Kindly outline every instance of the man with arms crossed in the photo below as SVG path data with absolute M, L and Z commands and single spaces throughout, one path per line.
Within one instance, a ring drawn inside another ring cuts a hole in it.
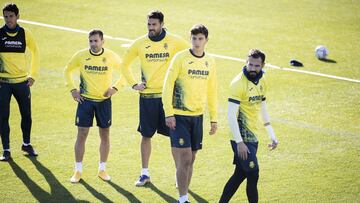
M 148 34 L 137 39 L 126 52 L 123 58 L 122 72 L 127 81 L 132 87 L 135 90 L 139 91 L 140 95 L 139 104 L 139 112 L 140 122 L 137 130 L 142 134 L 141 147 L 141 152 L 142 168 L 140 177 L 135 183 L 136 186 L 142 186 L 149 182 L 150 182 L 149 165 L 149 161 L 151 152 L 151 139 L 155 132 L 168 136 L 169 130 L 165 123 L 165 119 L 164 112 L 162 107 L 161 94 L 165 75 L 171 59 L 180 50 L 186 49 L 188 45 L 186 41 L 168 32 L 164 28 L 164 16 L 162 12 L 154 10 L 150 12 L 147 17 Z M 139 83 L 135 80 L 130 68 L 132 61 L 139 56 L 141 67 L 141 82 Z
M 278 144 L 275 134 L 269 120 L 269 116 L 266 109 L 266 102 L 267 84 L 262 69 L 265 64 L 265 54 L 261 51 L 257 49 L 253 49 L 249 52 L 246 65 L 243 69 L 241 73 L 234 78 L 230 85 L 230 91 L 228 111 L 228 117 L 230 128 L 232 133 L 231 140 L 231 144 L 234 154 L 233 164 L 235 164 L 235 171 L 226 184 L 221 197 L 220 202 L 225 203 L 229 202 L 231 198 L 243 181 L 247 178 L 247 184 L 246 191 L 249 203 L 258 203 L 258 197 L 257 184 L 259 176 L 259 168 L 256 155 L 258 146 L 257 133 L 257 123 L 260 110 L 261 112 L 265 127 L 270 137 L 271 142 L 268 146 L 272 150 L 276 148 Z
M 82 172 L 82 162 L 85 150 L 85 144 L 89 129 L 92 125 L 94 116 L 95 116 L 100 136 L 101 141 L 99 150 L 100 154 L 99 171 L 98 176 L 105 181 L 109 181 L 110 177 L 105 170 L 106 163 L 108 156 L 110 147 L 109 132 L 112 121 L 111 102 L 111 96 L 117 92 L 122 83 L 120 77 L 112 86 L 113 74 L 113 69 L 120 71 L 121 61 L 117 54 L 110 50 L 103 48 L 104 40 L 102 30 L 92 30 L 89 34 L 89 43 L 90 49 L 85 49 L 81 50 L 74 55 L 66 67 L 64 71 L 67 86 L 73 98 L 78 104 L 75 123 L 78 129 L 77 139 L 75 145 L 75 172 L 69 182 L 76 183 L 80 181 Z M 76 70 L 80 70 L 80 89 L 76 89 L 71 73 Z
M 217 87 L 215 63 L 214 59 L 204 52 L 205 46 L 208 41 L 208 29 L 203 25 L 194 25 L 191 30 L 191 38 L 192 48 L 179 52 L 172 60 L 166 76 L 163 91 L 163 101 L 166 118 L 166 124 L 170 129 L 170 133 L 172 152 L 177 171 L 176 173 L 177 177 L 180 203 L 189 202 L 188 195 L 188 190 L 191 179 L 196 152 L 202 148 L 203 126 L 203 114 L 207 103 L 210 114 L 211 126 L 210 135 L 216 134 L 217 126 Z
M 3 149 L 3 154 L 0 158 L 1 161 L 7 161 L 11 158 L 9 137 L 10 133 L 9 119 L 10 113 L 10 101 L 13 94 L 18 104 L 21 116 L 21 127 L 23 139 L 23 143 L 21 149 L 30 156 L 37 156 L 36 152 L 33 148 L 30 142 L 30 136 L 32 123 L 31 112 L 31 97 L 30 88 L 34 83 L 37 77 L 39 68 L 39 52 L 35 41 L 30 31 L 16 24 L 19 17 L 19 10 L 16 4 L 6 4 L 3 9 L 3 16 L 6 24 L 0 29 L 0 131 Z M 31 54 L 31 60 L 30 69 L 28 69 L 29 63 L 26 54 L 29 50 Z

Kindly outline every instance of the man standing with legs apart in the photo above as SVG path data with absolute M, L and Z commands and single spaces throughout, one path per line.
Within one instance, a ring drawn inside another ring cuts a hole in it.
M 192 175 L 196 152 L 202 148 L 203 128 L 203 114 L 207 103 L 210 114 L 211 126 L 210 135 L 216 134 L 217 126 L 217 87 L 215 63 L 214 59 L 203 52 L 208 41 L 208 29 L 203 25 L 194 25 L 191 30 L 191 37 L 192 49 L 181 51 L 172 60 L 166 76 L 163 91 L 163 97 L 164 109 L 166 117 L 166 124 L 170 129 L 170 133 L 172 152 L 177 171 L 177 177 L 180 203 L 189 202 L 188 195 L 188 190 Z
M 230 178 L 226 184 L 221 197 L 220 202 L 225 203 L 229 202 L 231 198 L 243 181 L 247 179 L 246 193 L 250 203 L 258 203 L 258 197 L 257 184 L 259 176 L 259 168 L 256 155 L 258 146 L 257 131 L 257 126 L 259 111 L 261 112 L 265 127 L 270 137 L 271 143 L 268 145 L 271 151 L 279 145 L 269 119 L 269 116 L 266 109 L 266 101 L 267 86 L 262 69 L 265 64 L 265 54 L 257 49 L 253 49 L 249 52 L 246 65 L 243 69 L 241 73 L 234 78 L 230 85 L 230 92 L 228 112 L 228 117 L 230 128 L 232 133 L 231 140 L 231 144 L 234 154 L 234 158 L 233 163 L 236 167 L 234 173 Z
M 179 51 L 188 48 L 188 45 L 186 41 L 168 32 L 164 28 L 164 16 L 162 12 L 154 10 L 150 12 L 147 17 L 148 34 L 141 37 L 136 40 L 127 51 L 123 59 L 122 71 L 129 84 L 131 85 L 133 89 L 139 91 L 140 95 L 139 104 L 139 116 L 140 122 L 137 130 L 142 134 L 141 147 L 141 152 L 142 168 L 140 177 L 135 183 L 136 186 L 142 186 L 149 182 L 150 182 L 149 165 L 149 161 L 151 152 L 151 138 L 156 132 L 163 135 L 168 136 L 169 130 L 165 123 L 165 118 L 162 106 L 161 95 L 165 75 L 170 62 L 173 56 Z M 141 65 L 141 83 L 138 83 L 131 72 L 130 67 L 133 60 L 138 57 L 139 57 Z
M 104 40 L 102 30 L 92 30 L 89 34 L 89 43 L 90 49 L 85 49 L 81 50 L 74 55 L 64 70 L 67 86 L 73 98 L 78 104 L 75 123 L 78 127 L 77 139 L 75 145 L 75 157 L 76 161 L 74 174 L 70 180 L 73 184 L 80 181 L 82 172 L 82 162 L 85 150 L 85 144 L 89 129 L 92 125 L 94 116 L 95 116 L 100 136 L 101 141 L 99 150 L 100 154 L 99 171 L 98 175 L 102 180 L 109 181 L 110 177 L 105 171 L 105 167 L 109 152 L 110 147 L 109 132 L 112 121 L 111 102 L 111 96 L 117 92 L 122 83 L 121 77 L 112 85 L 114 69 L 120 72 L 121 61 L 117 54 L 110 50 L 103 48 Z M 80 90 L 77 89 L 73 81 L 71 73 L 76 70 L 80 70 Z
M 39 63 L 39 52 L 35 41 L 30 31 L 16 24 L 19 17 L 19 10 L 16 4 L 6 4 L 3 9 L 3 16 L 6 24 L 0 29 L 0 131 L 3 149 L 3 154 L 0 158 L 1 161 L 7 161 L 11 158 L 10 149 L 10 142 L 9 138 L 10 132 L 9 120 L 10 112 L 10 101 L 13 94 L 18 104 L 21 116 L 21 128 L 23 136 L 23 143 L 21 149 L 30 156 L 37 156 L 37 155 L 30 142 L 30 136 L 32 123 L 31 112 L 31 97 L 30 88 L 34 83 L 38 75 Z M 29 71 L 28 69 L 29 63 L 27 59 L 27 53 L 29 50 L 31 54 L 31 63 Z

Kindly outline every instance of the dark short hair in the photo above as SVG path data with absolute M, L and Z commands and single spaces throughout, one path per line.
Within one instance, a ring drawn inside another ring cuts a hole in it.
M 147 16 L 149 20 L 150 18 L 154 19 L 158 19 L 160 22 L 161 24 L 164 20 L 164 16 L 162 12 L 158 10 L 153 10 L 149 12 Z
M 263 64 L 265 61 L 266 56 L 265 55 L 261 50 L 257 49 L 251 49 L 248 54 L 248 57 L 257 58 L 261 58 Z
M 190 33 L 191 31 L 191 35 L 204 34 L 207 39 L 208 37 L 208 30 L 205 25 L 199 24 L 197 24 L 192 27 Z
M 89 32 L 89 37 L 97 34 L 100 36 L 101 40 L 103 40 L 103 32 L 101 30 L 97 29 L 94 29 Z
M 16 16 L 19 14 L 19 10 L 16 4 L 12 3 L 7 3 L 9 4 L 5 4 L 3 8 L 3 14 L 5 10 L 6 11 L 14 12 Z

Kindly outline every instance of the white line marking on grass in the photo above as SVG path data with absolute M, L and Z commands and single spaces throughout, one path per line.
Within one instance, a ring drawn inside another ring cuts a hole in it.
M 88 34 L 90 32 L 88 31 L 82 30 L 70 28 L 61 26 L 53 25 L 42 23 L 19 19 L 18 21 L 23 23 L 35 25 L 56 29 L 68 31 L 72 32 Z M 116 40 L 130 42 L 134 41 L 129 39 L 124 38 L 114 37 L 108 35 L 104 35 L 104 38 Z M 3 18 L 2 16 L 1 18 Z
M 318 76 L 329 78 L 340 80 L 342 80 L 352 82 L 360 83 L 360 80 L 353 79 L 344 77 L 337 76 L 326 74 L 315 72 L 305 70 L 293 69 L 289 68 L 285 68 L 277 66 L 270 64 L 266 64 L 267 67 L 281 70 L 285 71 L 296 72 L 306 74 Z
M 304 70 L 295 69 L 289 68 L 285 68 L 277 66 L 270 64 L 266 64 L 266 67 L 284 71 L 294 72 L 299 73 L 312 75 L 317 76 L 334 79 L 346 81 L 351 82 L 360 83 L 360 80 L 343 77 L 326 74 L 315 72 Z M 41 23 L 32 21 L 24 20 L 19 19 L 18 21 L 23 23 L 41 26 L 56 29 L 68 31 L 72 32 L 88 34 L 88 31 L 87 31 L 60 26 Z M 246 62 L 246 60 L 239 58 L 209 53 L 209 55 L 219 58 L 229 60 L 237 61 L 242 62 Z M 115 37 L 110 36 L 108 35 L 104 35 L 104 38 L 121 41 L 129 42 L 133 42 L 133 40 L 125 38 Z M 125 44 L 120 45 L 123 47 L 128 47 L 129 43 Z M 2 18 L 3 19 L 4 18 L 0 16 L 0 18 Z
M 351 82 L 360 83 L 360 80 L 353 79 L 344 77 L 337 76 L 326 74 L 309 71 L 305 70 L 293 69 L 289 68 L 285 68 L 269 64 L 264 65 L 269 68 L 271 68 L 286 71 L 301 73 L 306 74 L 323 77 L 330 78 L 334 79 L 347 81 Z M 210 55 L 219 58 L 236 61 L 243 62 L 245 63 L 247 61 L 244 59 L 238 58 L 226 56 L 214 54 L 208 54 Z

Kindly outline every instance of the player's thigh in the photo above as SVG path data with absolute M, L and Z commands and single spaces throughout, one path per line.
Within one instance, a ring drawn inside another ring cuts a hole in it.
M 79 127 L 85 127 L 83 128 L 92 127 L 93 123 L 94 113 L 95 113 L 93 101 L 85 100 L 80 103 L 78 103 L 75 121 L 75 125 Z
M 13 84 L 13 91 L 12 91 L 14 96 L 17 101 L 20 111 L 22 115 L 27 114 L 31 114 L 31 95 L 30 88 L 27 84 L 27 81 L 24 82 Z
M 7 118 L 9 117 L 10 103 L 11 98 L 12 94 L 11 89 L 11 84 L 0 82 L 0 117 L 3 118 Z
M 244 142 L 248 148 L 249 151 L 247 159 L 245 160 L 242 159 L 238 156 L 237 145 L 235 141 L 231 141 L 232 149 L 234 153 L 234 155 L 233 164 L 241 166 L 242 169 L 247 172 L 258 171 L 259 169 L 259 167 L 257 157 L 257 149 L 258 143 L 256 142 Z
M 150 138 L 154 135 L 158 127 L 159 117 L 159 112 L 158 103 L 157 99 L 151 98 L 146 98 L 140 97 L 139 102 L 139 125 L 138 130 L 141 134 L 142 136 Z
M 203 131 L 203 117 L 201 114 L 200 116 L 196 116 L 192 117 L 192 121 L 191 136 L 191 147 L 193 151 L 194 151 L 202 149 Z
M 99 102 L 96 103 L 95 108 L 95 115 L 97 123 L 97 126 L 101 128 L 108 128 L 111 126 L 112 120 L 112 107 L 111 100 L 110 98 L 103 101 Z
M 158 103 L 158 108 L 159 116 L 157 129 L 157 133 L 167 136 L 169 136 L 169 132 L 170 130 L 168 126 L 166 125 L 165 118 L 165 113 L 163 109 L 163 104 L 161 100 Z
M 176 126 L 174 130 L 170 129 L 170 133 L 171 147 L 178 148 L 187 148 L 191 147 L 191 121 L 190 117 L 187 116 L 175 115 L 176 122 Z

